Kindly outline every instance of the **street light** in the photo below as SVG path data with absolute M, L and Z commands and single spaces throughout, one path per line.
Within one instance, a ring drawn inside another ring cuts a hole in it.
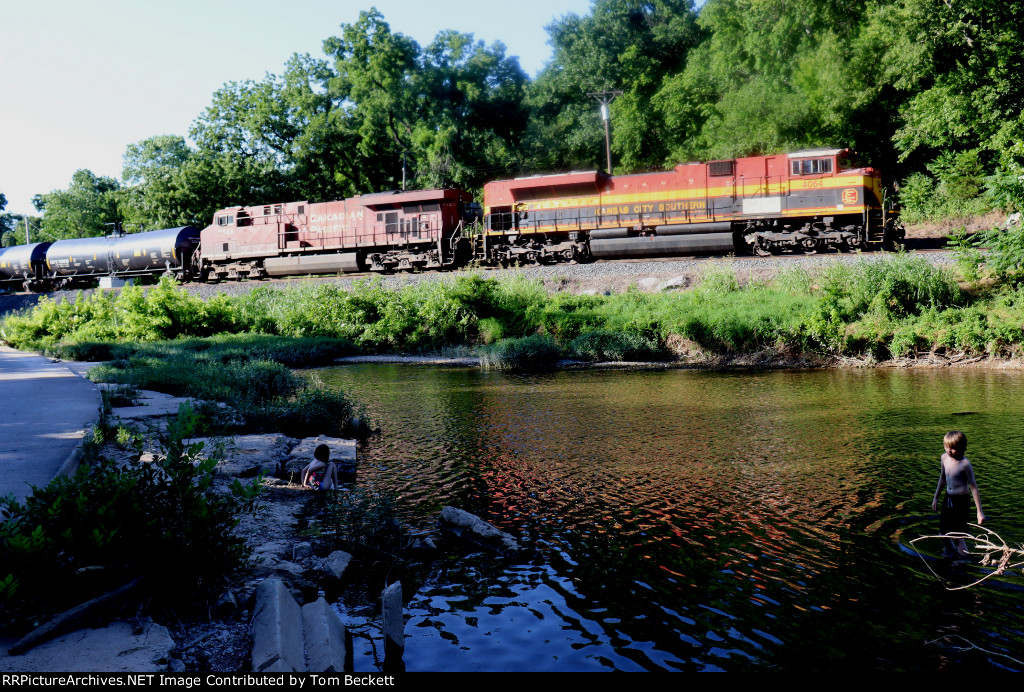
M 600 104 L 600 114 L 604 124 L 606 144 L 607 172 L 612 176 L 612 169 L 610 145 L 610 113 L 609 104 L 613 101 L 615 97 L 624 93 L 620 90 L 612 90 L 614 91 L 592 92 L 587 95 L 597 99 Z

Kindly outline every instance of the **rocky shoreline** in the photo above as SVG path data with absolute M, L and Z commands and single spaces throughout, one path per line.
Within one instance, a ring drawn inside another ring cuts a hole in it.
M 307 643 L 305 657 L 281 653 L 291 639 L 302 639 L 302 624 L 295 635 L 295 625 L 267 606 L 267 601 L 290 602 L 304 611 L 316 604 L 323 629 L 342 633 L 352 621 L 343 622 L 328 603 L 344 601 L 345 611 L 368 613 L 357 624 L 377 642 L 372 645 L 374 652 L 387 650 L 384 633 L 390 629 L 401 640 L 403 584 L 392 582 L 392 623 L 380 624 L 380 593 L 374 593 L 370 583 L 384 583 L 383 574 L 407 578 L 406 587 L 414 591 L 440 549 L 459 549 L 440 539 L 440 529 L 405 540 L 397 554 L 375 555 L 373 549 L 353 554 L 339 549 L 326 520 L 334 491 L 315 492 L 298 484 L 300 473 L 318 444 L 327 444 L 342 476 L 341 493 L 350 492 L 357 469 L 357 441 L 323 437 L 295 439 L 277 433 L 189 439 L 218 457 L 213 488 L 225 493 L 236 479 L 260 479 L 261 491 L 256 512 L 243 514 L 236 530 L 251 548 L 249 566 L 237 584 L 227 589 L 204 615 L 184 606 L 179 612 L 136 613 L 136 617 L 103 622 L 103 626 L 58 633 L 17 656 L 0 656 L 0 671 L 39 672 L 67 671 L 182 672 L 258 672 L 294 670 L 341 672 L 340 666 Z M 109 423 L 139 432 L 145 440 L 129 449 L 115 442 L 105 442 L 98 453 L 120 465 L 150 463 L 158 452 L 160 435 L 169 420 L 187 400 L 156 392 L 139 391 L 134 405 L 112 409 Z M 485 545 L 504 555 L 521 550 L 515 539 L 468 513 L 448 506 L 436 520 L 452 540 L 469 539 L 476 550 Z M 347 650 L 347 672 L 352 672 L 351 636 L 335 635 L 331 644 L 335 662 Z M 113 606 L 81 624 L 89 626 L 125 614 Z M 15 639 L 4 639 L 4 650 L 16 645 Z M 87 364 L 76 363 L 76 370 L 83 373 Z M 375 660 L 378 671 L 385 661 Z

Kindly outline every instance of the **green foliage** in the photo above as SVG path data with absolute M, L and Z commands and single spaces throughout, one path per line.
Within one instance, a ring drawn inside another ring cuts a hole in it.
M 820 277 L 823 291 L 835 297 L 837 306 L 843 316 L 850 318 L 869 312 L 896 317 L 919 314 L 923 309 L 940 309 L 957 305 L 963 301 L 959 287 L 948 271 L 931 264 L 924 258 L 901 253 L 896 255 L 868 261 L 832 264 Z
M 532 335 L 527 337 L 503 339 L 481 350 L 481 363 L 483 367 L 503 370 L 529 372 L 552 369 L 561 357 L 561 350 L 553 338 L 548 335 Z
M 248 430 L 280 432 L 295 437 L 355 434 L 361 432 L 350 428 L 355 411 L 344 393 L 329 391 L 315 380 L 308 380 L 294 373 L 290 368 L 324 364 L 353 351 L 350 342 L 331 339 L 271 337 L 258 335 L 224 335 L 208 339 L 185 339 L 135 345 L 132 353 L 125 358 L 96 366 L 88 375 L 95 380 L 230 404 L 230 410 L 211 410 L 222 427 L 241 427 Z
M 976 244 L 989 248 L 984 257 L 984 265 L 987 271 L 999 279 L 1006 280 L 1016 276 L 1024 267 L 1024 224 L 1018 223 L 1004 230 L 996 228 L 978 234 Z
M 819 278 L 821 293 L 810 330 L 822 344 L 839 352 L 858 352 L 873 340 L 863 333 L 863 324 L 883 325 L 917 316 L 928 310 L 942 310 L 962 305 L 964 297 L 958 285 L 948 271 L 931 265 L 925 259 L 901 253 L 892 257 L 855 263 L 837 263 L 827 268 Z M 860 330 L 847 327 L 861 322 Z M 880 353 L 881 344 L 870 351 Z
M 40 210 L 44 212 L 43 229 L 46 235 L 52 239 L 102 236 L 113 230 L 105 224 L 121 223 L 123 219 L 119 212 L 117 203 L 120 184 L 112 178 L 95 176 L 90 170 L 79 170 L 74 173 L 70 186 L 65 190 L 58 190 L 42 195 Z
M 807 345 L 804 334 L 808 316 L 813 310 L 814 300 L 807 296 L 796 296 L 768 288 L 753 286 L 731 293 L 694 293 L 679 299 L 675 306 L 659 308 L 660 330 L 666 335 L 677 334 L 692 340 L 711 352 L 728 353 L 757 351 L 782 345 L 790 345 L 802 350 Z
M 367 547 L 376 550 L 394 553 L 401 547 L 404 540 L 402 526 L 398 516 L 397 503 L 394 494 L 372 488 L 346 487 L 328 495 L 327 519 L 331 534 L 342 546 L 352 548 Z
M 233 330 L 234 319 L 233 310 L 227 297 L 219 297 L 206 301 L 180 288 L 172 278 L 163 276 L 157 286 L 147 289 L 137 286 L 127 286 L 118 293 L 95 291 L 87 297 L 79 293 L 74 300 L 55 301 L 44 297 L 30 313 L 6 317 L 0 325 L 0 335 L 12 345 L 34 348 L 52 347 L 62 341 L 89 342 L 150 341 L 187 336 L 205 336 Z
M 878 53 L 858 41 L 858 22 L 867 3 L 836 0 L 784 2 L 769 0 L 708 0 L 701 9 L 698 21 L 707 38 L 690 53 L 683 69 L 667 77 L 652 103 L 664 116 L 670 161 L 731 157 L 756 153 L 770 153 L 830 144 L 860 145 L 860 130 L 851 124 L 869 125 L 870 121 L 860 117 L 871 108 L 877 90 L 872 72 Z
M 219 297 L 205 305 L 168 283 L 151 290 L 151 297 L 130 290 L 125 300 L 105 293 L 60 303 L 44 300 L 31 312 L 7 318 L 0 326 L 6 340 L 63 357 L 90 357 L 110 361 L 92 371 L 95 378 L 231 404 L 240 422 L 268 430 L 280 425 L 294 431 L 343 430 L 352 416 L 351 407 L 295 376 L 289 369 L 323 364 L 363 349 L 400 353 L 479 349 L 484 366 L 525 370 L 550 368 L 563 354 L 586 360 L 649 360 L 658 358 L 672 337 L 686 337 L 709 353 L 731 354 L 772 350 L 783 352 L 813 351 L 881 357 L 934 346 L 997 353 L 1012 352 L 1021 339 L 1011 326 L 1018 313 L 1017 303 L 992 307 L 1001 290 L 1012 290 L 1024 256 L 1024 235 L 1019 228 L 979 235 L 977 240 L 955 237 L 964 278 L 971 280 L 977 270 L 977 241 L 992 245 L 983 266 L 999 280 L 993 291 L 980 284 L 964 295 L 950 270 L 936 268 L 922 258 L 903 254 L 831 264 L 820 270 L 789 269 L 770 282 L 753 282 L 741 287 L 731 266 L 711 268 L 694 290 L 651 294 L 635 290 L 609 295 L 549 294 L 540 281 L 514 277 L 498 281 L 475 275 L 447 276 L 394 289 L 377 280 L 361 282 L 347 290 L 332 284 L 307 284 L 291 290 L 259 288 L 240 298 Z M 967 310 L 986 316 L 951 326 L 942 321 Z M 186 336 L 218 329 L 251 331 L 200 338 Z M 128 341 L 164 336 L 174 340 Z
M 296 438 L 313 437 L 318 435 L 360 437 L 366 432 L 352 427 L 356 411 L 344 393 L 330 390 L 314 378 L 292 397 L 275 397 L 240 405 L 239 411 L 245 420 L 244 429 L 260 432 L 277 432 Z
M 1002 151 L 999 158 L 999 165 L 994 174 L 986 179 L 986 195 L 993 204 L 995 208 L 1010 211 L 1024 211 L 1024 140 L 1019 140 Z M 1024 111 L 1019 118 L 1024 118 Z
M 664 360 L 666 355 L 664 350 L 658 342 L 635 333 L 624 333 L 601 330 L 581 334 L 571 341 L 567 350 L 571 357 L 588 361 L 610 361 L 643 362 Z
M 736 278 L 734 268 L 730 265 L 719 265 L 717 264 L 703 271 L 698 290 L 703 294 L 713 294 L 732 293 L 741 289 Z
M 689 51 L 701 39 L 692 2 L 672 0 L 596 0 L 589 16 L 567 15 L 547 26 L 554 57 L 529 88 L 529 101 L 532 106 L 530 148 L 533 167 L 543 170 L 574 168 L 605 168 L 603 125 L 598 114 L 598 103 L 589 93 L 619 90 L 624 92 L 611 103 L 613 148 L 622 161 L 619 167 L 631 170 L 657 166 L 667 157 L 666 142 L 679 136 L 662 122 L 662 112 L 648 105 L 662 84 L 684 66 Z
M 975 246 L 974 239 L 968 235 L 965 228 L 961 227 L 958 231 L 947 236 L 947 247 L 951 249 L 956 259 L 956 267 L 963 279 L 970 282 L 977 281 L 980 277 L 979 268 L 983 260 L 980 250 Z
M 204 457 L 202 446 L 185 444 L 197 427 L 196 415 L 184 405 L 169 426 L 163 450 L 154 462 L 121 467 L 102 459 L 91 467 L 82 466 L 73 478 L 58 478 L 44 488 L 36 488 L 22 505 L 9 498 L 0 502 L 0 575 L 0 598 L 6 618 L 27 623 L 86 600 L 139 576 L 147 580 L 148 591 L 170 606 L 183 597 L 215 595 L 247 560 L 245 541 L 233 532 L 241 502 L 237 497 L 212 489 L 214 457 Z
M 915 173 L 908 177 L 901 189 L 901 200 L 903 204 L 903 219 L 910 224 L 933 219 L 960 218 L 982 214 L 990 209 L 990 202 L 983 194 L 985 179 L 977 150 L 959 152 L 944 152 L 926 166 L 930 174 Z

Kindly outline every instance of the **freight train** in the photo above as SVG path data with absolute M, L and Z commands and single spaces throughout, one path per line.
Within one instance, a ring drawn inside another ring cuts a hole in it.
M 849 149 L 822 149 L 775 155 L 683 164 L 669 171 L 616 176 L 594 171 L 499 180 L 484 185 L 482 207 L 465 191 L 451 188 L 377 193 L 322 203 L 295 202 L 220 209 L 206 228 L 183 227 L 108 238 L 89 238 L 11 247 L 0 251 L 0 282 L 32 289 L 60 288 L 103 276 L 128 277 L 167 274 L 189 282 L 369 271 L 442 270 L 476 263 L 493 266 L 579 262 L 595 259 L 725 253 L 769 255 L 778 253 L 894 249 L 904 238 L 897 212 L 884 208 L 881 177 L 876 168 L 857 166 Z

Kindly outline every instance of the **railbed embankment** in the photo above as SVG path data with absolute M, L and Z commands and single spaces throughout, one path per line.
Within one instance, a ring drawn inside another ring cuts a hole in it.
M 619 293 L 632 287 L 649 292 L 694 286 L 706 272 L 732 267 L 740 286 L 752 280 L 768 281 L 787 268 L 798 267 L 811 270 L 836 262 L 877 261 L 893 255 L 887 253 L 832 253 L 811 255 L 783 255 L 768 257 L 700 257 L 605 261 L 583 264 L 568 264 L 527 266 L 504 269 L 472 268 L 451 272 L 402 273 L 382 275 L 316 276 L 269 280 L 182 284 L 186 290 L 205 299 L 221 294 L 231 296 L 246 295 L 258 287 L 297 288 L 314 283 L 330 283 L 346 289 L 361 281 L 378 278 L 386 288 L 392 289 L 427 281 L 444 280 L 455 276 L 477 273 L 486 278 L 502 279 L 512 277 L 542 280 L 547 290 L 577 293 Z M 44 294 L 60 300 L 77 295 L 80 291 L 64 291 L 48 294 L 10 293 L 0 295 L 0 315 L 33 307 Z M 954 264 L 956 259 L 952 251 L 933 251 L 915 253 L 934 265 L 945 266 Z M 937 245 L 932 239 L 925 239 L 916 244 L 923 249 Z M 82 293 L 87 295 L 96 289 L 85 289 Z

